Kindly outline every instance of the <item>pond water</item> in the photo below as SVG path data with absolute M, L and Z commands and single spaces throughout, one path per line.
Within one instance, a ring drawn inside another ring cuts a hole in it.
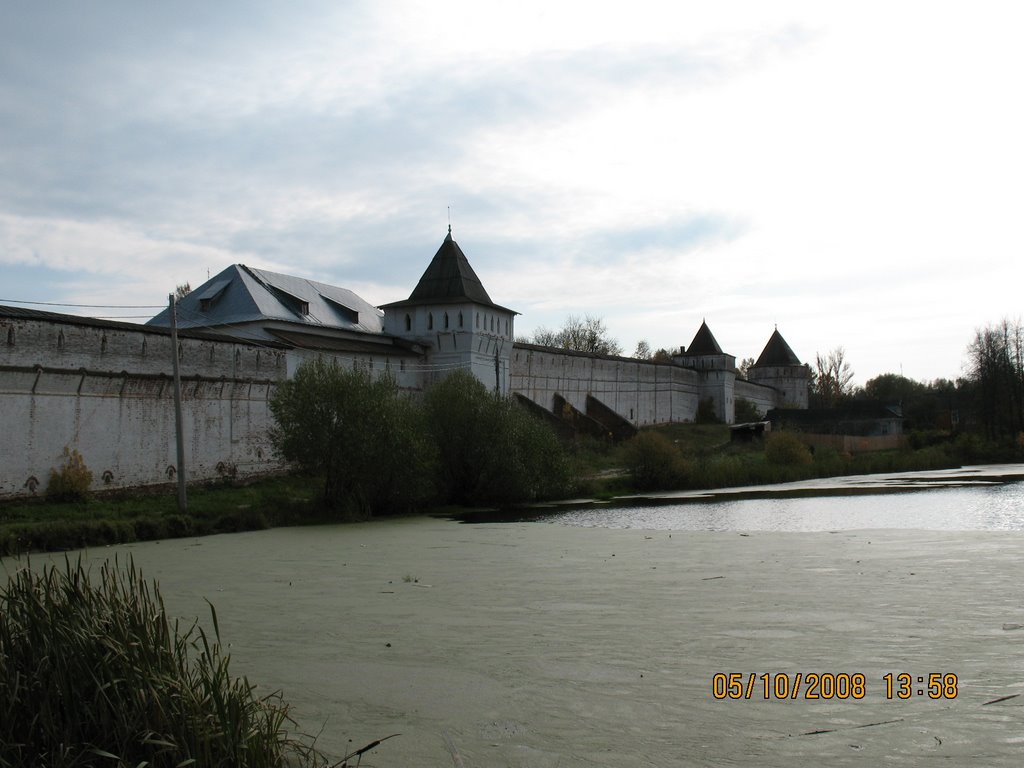
M 234 673 L 246 675 L 265 692 L 281 689 L 300 728 L 335 758 L 385 735 L 401 733 L 365 755 L 361 765 L 543 768 L 742 766 L 980 765 L 1016 768 L 1024 738 L 1024 535 L 1021 514 L 1024 466 L 868 478 L 672 497 L 607 506 L 540 511 L 528 520 L 470 525 L 429 517 L 279 529 L 101 548 L 80 553 L 88 563 L 131 556 L 147 577 L 158 579 L 171 615 L 210 624 L 208 600 L 215 604 Z M 791 682 L 809 673 L 864 677 L 863 696 L 765 698 L 761 678 L 748 698 L 716 699 L 714 676 L 727 673 Z M 929 674 L 957 675 L 956 688 L 933 701 L 915 684 L 905 700 L 886 691 L 886 674 L 928 680 Z
M 869 475 L 808 481 L 775 485 L 619 499 L 609 503 L 568 507 L 533 517 L 535 521 L 577 526 L 692 531 L 762 531 L 801 532 L 870 529 L 908 529 L 962 531 L 1024 531 L 1024 464 L 976 466 L 950 470 Z

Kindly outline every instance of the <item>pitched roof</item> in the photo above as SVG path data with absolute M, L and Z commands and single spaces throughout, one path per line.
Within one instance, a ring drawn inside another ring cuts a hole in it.
M 264 321 L 280 321 L 369 333 L 380 333 L 382 329 L 382 313 L 350 290 L 299 277 L 271 272 L 237 264 L 229 267 L 177 301 L 179 328 L 199 328 L 249 324 Z M 153 325 L 170 325 L 169 310 L 164 310 L 148 322 Z
M 705 320 L 702 324 L 692 341 L 690 345 L 683 354 L 688 356 L 722 355 L 724 352 L 708 327 Z
M 776 328 L 753 367 L 782 366 L 801 365 L 800 361 Z
M 462 250 L 453 239 L 449 227 L 449 232 L 407 300 L 389 303 L 381 306 L 386 307 L 413 306 L 427 304 L 448 304 L 468 301 L 506 311 L 513 311 L 495 304 L 490 298 Z

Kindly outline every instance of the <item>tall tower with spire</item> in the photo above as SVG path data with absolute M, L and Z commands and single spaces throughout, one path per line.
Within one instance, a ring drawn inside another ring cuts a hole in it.
M 684 348 L 673 359 L 678 365 L 698 371 L 701 375 L 700 400 L 712 400 L 716 417 L 727 424 L 734 421 L 735 403 L 736 357 L 724 352 L 704 320 L 703 320 L 688 349 Z
M 493 302 L 458 244 L 453 240 L 450 224 L 447 235 L 408 299 L 380 306 L 384 313 L 383 329 L 385 333 L 421 345 L 427 352 L 423 383 L 426 387 L 455 370 L 469 370 L 490 389 L 506 395 L 509 391 L 509 365 L 514 335 L 514 318 L 518 313 Z
M 749 368 L 747 375 L 750 381 L 772 387 L 780 393 L 778 407 L 807 409 L 809 400 L 808 389 L 810 370 L 808 365 L 802 364 L 776 327 L 768 342 L 754 365 Z

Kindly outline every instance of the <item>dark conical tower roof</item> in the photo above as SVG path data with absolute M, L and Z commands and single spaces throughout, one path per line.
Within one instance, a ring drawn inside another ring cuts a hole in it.
M 490 298 L 459 246 L 453 239 L 450 230 L 410 296 L 410 301 L 425 302 L 439 302 L 468 299 L 476 303 L 493 304 Z
M 753 367 L 784 366 L 801 365 L 800 361 L 776 328 Z
M 512 311 L 495 304 L 490 298 L 460 247 L 453 239 L 450 227 L 447 235 L 414 289 L 407 300 L 384 305 L 384 307 L 410 306 L 428 304 L 449 304 L 467 301 L 508 311 Z
M 705 320 L 702 324 L 685 353 L 686 356 L 722 355 L 723 351 L 707 325 Z

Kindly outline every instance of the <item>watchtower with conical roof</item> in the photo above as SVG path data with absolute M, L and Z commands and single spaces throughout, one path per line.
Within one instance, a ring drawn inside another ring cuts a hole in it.
M 747 377 L 752 382 L 772 387 L 779 393 L 780 397 L 776 407 L 806 409 L 808 405 L 809 366 L 802 363 L 776 328 L 758 359 L 748 370 Z
M 426 350 L 423 384 L 428 385 L 455 370 L 469 370 L 489 388 L 504 394 L 509 392 L 509 363 L 514 335 L 514 318 L 517 312 L 493 303 L 460 247 L 454 240 L 449 226 L 447 235 L 408 299 L 380 306 L 384 313 L 383 331 L 387 334 L 419 344 Z
M 688 348 L 682 347 L 679 355 L 673 356 L 673 361 L 678 365 L 698 371 L 701 375 L 699 399 L 703 400 L 710 399 L 713 404 L 716 417 L 726 423 L 732 423 L 734 419 L 735 403 L 736 357 L 724 352 L 704 320 Z

